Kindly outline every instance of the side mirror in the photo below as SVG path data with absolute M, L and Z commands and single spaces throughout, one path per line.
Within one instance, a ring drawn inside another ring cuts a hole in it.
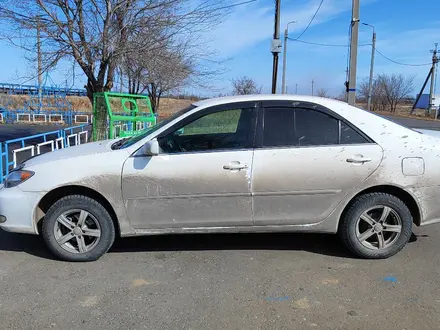
M 154 156 L 159 155 L 159 144 L 156 138 L 146 143 L 142 148 L 142 153 L 143 155 Z

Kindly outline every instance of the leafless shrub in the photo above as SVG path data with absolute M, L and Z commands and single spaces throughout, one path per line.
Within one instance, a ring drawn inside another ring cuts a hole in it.
M 257 94 L 261 94 L 262 88 L 262 86 L 259 86 L 256 82 L 256 81 L 249 77 L 245 76 L 232 80 L 233 91 L 232 92 L 233 95 L 244 95 Z
M 318 89 L 318 90 L 316 94 L 319 97 L 323 97 L 327 98 L 328 96 L 328 91 L 326 90 L 327 89 L 322 88 Z

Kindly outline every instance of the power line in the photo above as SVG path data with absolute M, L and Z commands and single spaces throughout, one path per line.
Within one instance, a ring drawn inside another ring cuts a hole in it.
M 374 48 L 376 52 L 384 58 L 396 64 L 406 66 L 412 66 L 416 67 L 421 66 L 428 66 L 432 65 L 432 63 L 422 64 L 409 64 L 396 61 L 388 57 L 382 53 L 376 48 Z
M 317 9 L 314 14 L 309 23 L 303 31 L 296 39 L 297 40 L 301 38 L 305 33 L 311 25 L 320 9 L 324 1 L 325 0 L 321 0 L 321 1 Z
M 313 42 L 301 40 L 294 39 L 292 38 L 288 38 L 289 40 L 306 44 L 321 46 L 330 47 L 344 47 L 348 48 L 349 46 L 350 45 L 344 44 L 329 44 Z M 359 46 L 361 47 L 366 46 L 371 46 L 371 44 L 360 44 Z
M 230 5 L 229 5 L 222 7 L 216 8 L 213 10 L 218 10 L 230 8 L 242 5 L 253 2 L 255 2 L 258 0 L 249 0 L 247 1 L 246 1 Z

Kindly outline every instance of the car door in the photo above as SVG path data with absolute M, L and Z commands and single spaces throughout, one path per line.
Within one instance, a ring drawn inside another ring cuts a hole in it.
M 160 147 L 160 155 L 130 157 L 124 165 L 122 181 L 123 194 L 128 215 L 133 228 L 164 228 L 248 226 L 252 225 L 252 216 L 250 184 L 253 155 L 253 140 L 255 135 L 256 117 L 256 101 L 218 106 L 201 110 L 187 117 L 156 137 Z
M 259 120 L 252 176 L 253 209 L 255 225 L 292 225 L 317 223 L 325 219 L 350 190 L 359 185 L 377 169 L 382 159 L 382 148 L 349 123 L 326 108 L 309 103 L 272 101 L 265 103 Z

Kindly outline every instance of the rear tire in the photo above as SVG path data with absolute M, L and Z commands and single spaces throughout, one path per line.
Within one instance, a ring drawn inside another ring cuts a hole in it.
M 80 195 L 73 195 L 62 198 L 50 207 L 44 218 L 42 228 L 42 236 L 49 250 L 61 260 L 79 262 L 93 261 L 98 259 L 109 250 L 113 243 L 115 238 L 115 229 L 111 216 L 103 206 L 98 202 L 88 197 Z
M 403 201 L 395 196 L 385 193 L 369 193 L 358 197 L 355 199 L 341 220 L 339 230 L 339 234 L 343 242 L 353 254 L 359 257 L 369 259 L 384 259 L 392 256 L 401 250 L 407 243 L 411 237 L 413 220 L 411 213 Z

